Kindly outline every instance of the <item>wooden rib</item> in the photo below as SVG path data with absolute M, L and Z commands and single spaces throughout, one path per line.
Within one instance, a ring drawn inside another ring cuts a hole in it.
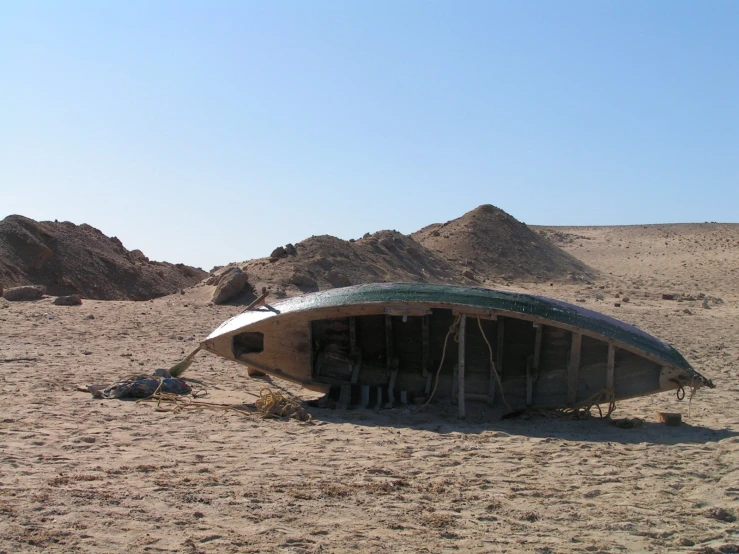
M 570 359 L 568 369 L 568 404 L 573 405 L 577 402 L 577 389 L 578 385 L 582 337 L 582 333 L 572 333 L 572 337 Z
M 526 406 L 530 406 L 532 403 L 533 392 L 534 374 L 533 364 L 534 358 L 533 356 L 527 356 L 526 375 Z
M 466 323 L 467 314 L 462 314 L 460 318 L 459 331 L 458 365 L 458 411 L 460 420 L 465 418 L 465 345 Z
M 430 374 L 429 370 L 430 348 L 429 318 L 430 316 L 422 316 L 422 373 L 425 378 Z
M 615 344 L 609 343 L 608 355 L 607 360 L 607 365 L 606 388 L 611 391 L 614 387 L 615 361 L 615 353 L 616 349 Z

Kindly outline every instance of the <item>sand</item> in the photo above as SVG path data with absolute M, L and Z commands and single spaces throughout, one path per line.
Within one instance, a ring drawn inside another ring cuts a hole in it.
M 243 308 L 209 305 L 203 286 L 148 302 L 85 301 L 80 307 L 53 306 L 52 298 L 0 307 L 0 552 L 311 552 L 697 552 L 735 552 L 739 546 L 739 507 L 739 423 L 737 363 L 739 359 L 739 226 L 677 226 L 575 229 L 559 230 L 582 237 L 561 246 L 604 276 L 591 284 L 518 284 L 513 288 L 546 294 L 616 316 L 674 344 L 694 366 L 717 383 L 716 390 L 700 390 L 690 406 L 668 393 L 619 403 L 614 417 L 644 418 L 644 427 L 623 430 L 600 420 L 575 421 L 545 418 L 459 422 L 444 406 L 414 415 L 402 410 L 347 412 L 311 408 L 313 425 L 219 412 L 160 413 L 150 404 L 94 400 L 77 385 L 108 382 L 131 373 L 170 366 L 220 322 Z M 311 393 L 280 382 L 249 378 L 239 366 L 203 352 L 186 375 L 218 402 L 253 402 L 264 385 L 310 399 Z M 685 424 L 669 428 L 657 422 L 657 411 L 681 411 Z M 696 300 L 660 300 L 663 293 L 681 294 Z M 710 309 L 702 309 L 699 293 L 710 296 Z

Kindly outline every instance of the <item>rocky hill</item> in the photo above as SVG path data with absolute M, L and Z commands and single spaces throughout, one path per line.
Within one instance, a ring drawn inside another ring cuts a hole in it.
M 0 286 L 43 285 L 47 287 L 47 293 L 53 295 L 79 294 L 86 298 L 109 300 L 144 300 L 166 295 L 196 284 L 208 275 L 205 271 L 190 266 L 150 261 L 140 250 L 128 251 L 116 237 L 110 238 L 97 229 L 85 224 L 78 225 L 68 222 L 38 222 L 22 216 L 10 215 L 0 222 Z
M 242 299 L 246 302 L 255 297 L 255 292 L 265 287 L 276 297 L 370 282 L 428 282 L 492 287 L 514 281 L 590 280 L 598 273 L 506 213 L 490 205 L 484 205 L 446 224 L 433 224 L 409 236 L 393 231 L 381 231 L 356 240 L 345 241 L 331 236 L 312 237 L 294 245 L 290 244 L 275 249 L 270 257 L 233 264 L 216 270 L 203 285 L 214 285 L 220 282 L 220 276 L 236 268 L 247 274 L 249 284 L 242 292 Z
M 505 212 L 491 205 L 483 205 L 458 218 L 443 224 L 432 224 L 412 234 L 412 238 L 424 247 L 437 253 L 449 262 L 477 280 L 524 280 L 528 281 L 570 279 L 591 279 L 596 275 L 595 271 Z

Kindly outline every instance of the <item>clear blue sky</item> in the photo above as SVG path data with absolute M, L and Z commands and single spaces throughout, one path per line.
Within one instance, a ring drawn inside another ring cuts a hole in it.
M 90 224 L 157 259 L 209 267 L 268 255 L 274 247 L 324 233 L 348 239 L 386 228 L 410 232 L 430 223 L 452 219 L 483 203 L 492 203 L 528 224 L 593 225 L 665 222 L 739 221 L 739 1 L 401 1 L 49 1 L 4 0 L 0 10 L 0 218 L 15 212 L 38 220 L 57 219 Z

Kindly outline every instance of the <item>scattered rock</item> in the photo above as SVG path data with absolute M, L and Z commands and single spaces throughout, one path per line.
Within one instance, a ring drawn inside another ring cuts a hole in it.
M 576 298 L 576 302 L 583 303 L 587 302 L 586 301 L 586 299 L 584 298 Z
M 678 542 L 679 546 L 690 547 L 694 546 L 695 542 L 689 538 L 683 537 Z
M 624 297 L 620 300 L 622 300 L 622 302 L 626 303 L 630 302 L 630 298 L 628 297 Z
M 89 314 L 86 319 L 90 320 L 94 320 L 95 318 L 96 317 L 92 314 Z
M 332 270 L 327 273 L 326 278 L 333 287 L 337 288 L 349 286 L 352 284 L 348 277 L 344 274 L 336 270 Z
M 615 302 L 614 305 L 614 307 L 621 307 L 621 303 L 619 302 Z
M 717 520 L 726 522 L 731 523 L 736 521 L 736 516 L 732 512 L 720 507 L 715 507 L 710 509 L 705 513 L 706 517 L 712 518 Z
M 67 306 L 82 305 L 82 300 L 80 296 L 75 294 L 73 295 L 61 296 L 56 298 L 53 303 L 56 305 Z
M 270 258 L 278 258 L 276 259 L 284 258 L 288 256 L 288 254 L 285 248 L 281 246 L 273 250 L 274 251 L 270 254 Z
M 686 308 L 683 310 L 683 314 L 684 313 L 688 315 L 692 315 L 692 311 Z
M 468 269 L 467 269 L 462 272 L 463 277 L 473 281 L 477 281 L 477 279 L 475 275 L 472 270 Z
M 248 283 L 248 276 L 238 268 L 235 268 L 222 276 L 214 293 L 212 300 L 213 304 L 221 304 L 231 299 L 240 293 Z
M 299 287 L 313 288 L 317 287 L 317 282 L 313 278 L 306 274 L 299 272 L 295 272 L 290 279 L 290 283 L 291 283 Z
M 702 307 L 702 308 L 706 309 L 710 309 L 709 300 L 709 299 L 707 296 L 703 298 Z
M 291 245 L 290 243 L 285 246 L 285 250 L 288 255 L 292 256 L 297 255 L 297 251 L 296 247 L 292 244 Z
M 4 298 L 10 301 L 23 301 L 38 300 L 45 294 L 46 290 L 45 286 L 36 285 L 31 286 L 24 286 L 8 288 L 4 290 L 3 295 Z
M 673 294 L 668 294 L 664 293 L 661 295 L 661 299 L 664 300 L 675 300 L 675 295 Z

